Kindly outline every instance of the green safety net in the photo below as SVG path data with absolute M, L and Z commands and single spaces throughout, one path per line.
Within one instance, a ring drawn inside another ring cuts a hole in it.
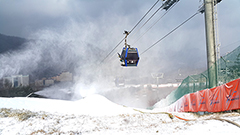
M 234 50 L 226 55 L 217 60 L 216 64 L 217 66 L 217 81 L 216 79 L 217 85 L 221 85 L 225 83 L 229 82 L 236 79 L 240 77 L 240 46 Z M 183 80 L 180 86 L 175 90 L 169 94 L 166 98 L 168 105 L 172 104 L 186 94 L 191 93 L 209 88 L 211 88 L 209 86 L 208 73 L 214 70 L 215 69 L 211 68 L 198 75 L 193 75 L 189 76 Z

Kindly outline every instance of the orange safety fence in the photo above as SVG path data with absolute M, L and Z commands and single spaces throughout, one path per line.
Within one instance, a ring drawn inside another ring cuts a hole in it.
M 219 112 L 240 109 L 240 88 L 239 83 L 240 85 L 240 79 L 236 79 L 236 80 L 230 82 L 214 88 L 198 91 L 194 93 L 187 94 L 185 95 L 167 108 L 168 112 Z

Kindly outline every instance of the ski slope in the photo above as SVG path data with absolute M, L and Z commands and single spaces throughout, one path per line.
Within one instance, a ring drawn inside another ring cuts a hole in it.
M 188 113 L 176 113 L 176 115 L 193 121 L 186 121 L 176 118 L 170 119 L 168 115 L 158 113 L 161 108 L 156 108 L 153 110 L 146 110 L 127 107 L 113 103 L 101 95 L 92 95 L 77 101 L 68 101 L 47 99 L 31 98 L 0 98 L 0 135 L 24 135 L 28 134 L 35 135 L 56 134 L 91 135 L 164 135 L 177 135 L 182 134 L 186 135 L 214 134 L 223 135 L 227 134 L 240 133 L 240 128 L 233 124 L 224 121 L 214 120 L 210 118 L 217 117 L 226 119 L 234 122 L 240 125 L 240 114 L 236 113 L 215 114 L 203 116 L 200 117 L 196 115 Z

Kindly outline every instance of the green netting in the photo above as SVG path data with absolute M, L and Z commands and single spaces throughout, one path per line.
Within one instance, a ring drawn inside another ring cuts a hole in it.
M 236 79 L 240 77 L 240 46 L 234 50 L 230 53 L 218 59 L 216 64 L 217 66 L 217 81 L 218 85 L 222 85 L 223 84 L 231 81 Z M 172 104 L 173 103 L 186 94 L 191 93 L 205 89 L 209 88 L 209 86 L 208 73 L 214 70 L 211 68 L 201 73 L 201 74 L 189 76 L 183 80 L 183 81 L 179 87 L 168 95 L 166 98 L 167 102 L 168 100 L 168 105 Z

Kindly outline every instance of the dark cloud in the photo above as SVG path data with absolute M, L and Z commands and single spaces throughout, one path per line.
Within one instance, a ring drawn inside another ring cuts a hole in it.
M 21 0 L 1 1 L 0 3 L 0 33 L 8 35 L 24 37 L 29 39 L 46 38 L 47 42 L 46 45 L 50 46 L 53 39 L 48 39 L 54 36 L 54 41 L 60 37 L 67 41 L 71 40 L 78 41 L 73 43 L 76 48 L 82 41 L 85 45 L 90 44 L 101 49 L 107 54 L 117 45 L 124 35 L 122 34 L 124 30 L 130 30 L 157 0 L 100 0 L 40 0 Z M 123 43 L 112 53 L 105 63 L 106 69 L 115 74 L 121 74 L 126 71 L 129 72 L 136 71 L 136 74 L 148 73 L 149 72 L 169 69 L 169 65 L 174 70 L 184 64 L 188 64 L 194 68 L 202 66 L 206 67 L 206 51 L 204 15 L 199 14 L 172 34 L 163 40 L 143 55 L 142 54 L 138 68 L 122 70 L 119 61 L 116 56 L 116 53 L 121 51 Z M 165 16 L 147 33 L 137 42 L 134 45 L 134 41 L 150 27 L 165 11 L 161 11 L 144 27 L 134 35 L 135 30 L 129 37 L 129 42 L 139 49 L 140 54 L 146 49 L 157 41 L 197 11 L 200 4 L 199 1 L 188 1 L 180 0 L 178 4 Z M 219 5 L 219 34 L 222 47 L 239 40 L 240 29 L 239 7 L 239 0 L 233 0 L 230 2 L 223 0 Z M 162 2 L 160 2 L 147 17 L 148 17 L 160 6 Z M 61 41 L 58 46 L 63 46 L 66 41 Z M 53 48 L 49 49 L 54 52 L 53 55 L 57 53 Z M 85 52 L 74 52 L 78 55 Z M 14 55 L 8 58 L 15 58 Z M 64 55 L 70 57 L 68 53 Z M 66 59 L 64 64 L 68 64 Z M 100 57 L 98 61 L 103 60 Z M 239 44 L 236 44 L 233 49 Z M 40 46 L 45 48 L 45 45 Z

